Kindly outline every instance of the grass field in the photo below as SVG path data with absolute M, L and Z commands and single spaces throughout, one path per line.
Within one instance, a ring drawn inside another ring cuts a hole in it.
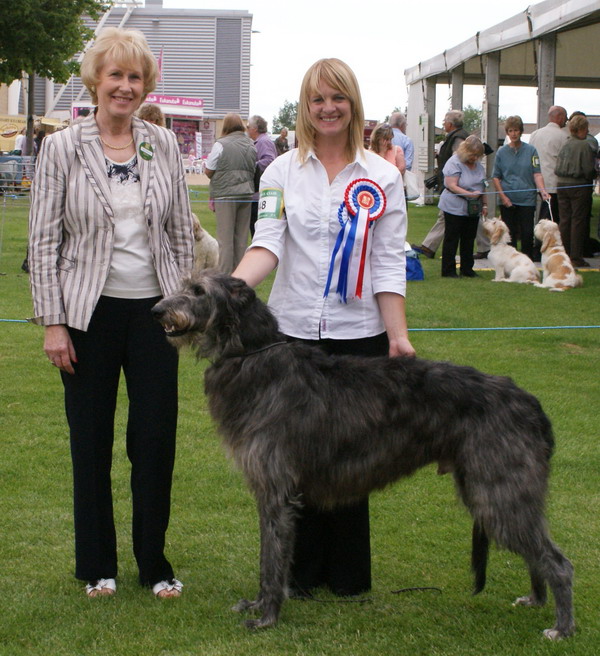
M 596 656 L 600 649 L 600 558 L 599 421 L 600 332 L 599 328 L 551 330 L 552 326 L 600 325 L 600 273 L 583 271 L 584 287 L 561 294 L 522 285 L 491 284 L 492 271 L 477 279 L 440 279 L 440 261 L 423 260 L 426 281 L 408 284 L 407 311 L 412 340 L 420 356 L 475 366 L 489 373 L 507 375 L 539 397 L 554 425 L 556 440 L 547 512 L 553 536 L 575 566 L 575 607 L 578 632 L 572 639 L 556 644 L 543 640 L 540 632 L 553 624 L 554 601 L 541 610 L 511 606 L 513 599 L 528 591 L 527 573 L 521 559 L 501 550 L 491 552 L 487 590 L 477 597 L 470 596 L 470 519 L 456 500 L 450 476 L 438 477 L 433 466 L 371 498 L 374 587 L 365 604 L 339 603 L 324 591 L 319 597 L 324 603 L 287 601 L 278 627 L 261 633 L 248 633 L 230 608 L 239 598 L 253 596 L 257 590 L 258 536 L 255 507 L 240 475 L 224 456 L 204 401 L 202 375 L 205 364 L 184 353 L 181 363 L 179 432 L 168 555 L 185 587 L 182 599 L 160 603 L 138 586 L 130 539 L 130 494 L 123 433 L 126 399 L 121 391 L 113 473 L 120 566 L 117 597 L 89 600 L 73 576 L 71 481 L 68 441 L 59 377 L 41 352 L 42 329 L 20 321 L 32 314 L 27 277 L 20 269 L 26 246 L 28 199 L 0 198 L 0 535 L 0 656 L 139 656 L 319 655 L 370 656 L 405 655 L 508 656 L 557 655 Z M 436 208 L 410 206 L 409 241 L 420 241 L 435 219 Z M 204 225 L 214 234 L 214 219 L 206 207 L 206 189 L 193 189 L 192 202 Z M 394 594 L 392 590 L 413 586 L 435 586 L 442 590 Z M 480 330 L 510 327 L 541 328 L 534 330 Z M 270 280 L 258 290 L 266 298 Z

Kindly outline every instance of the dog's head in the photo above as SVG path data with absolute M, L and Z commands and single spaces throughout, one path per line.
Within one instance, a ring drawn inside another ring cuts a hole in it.
M 510 234 L 507 225 L 499 218 L 494 218 L 492 219 L 486 219 L 483 224 L 484 231 L 486 232 L 489 237 L 492 246 L 503 243 L 506 244 L 510 241 Z
M 543 253 L 556 246 L 562 247 L 562 241 L 559 230 L 558 224 L 548 219 L 541 219 L 534 228 L 534 234 L 536 238 L 542 242 L 541 251 Z
M 198 242 L 203 239 L 203 231 L 199 220 L 197 216 L 192 213 L 192 220 L 194 240 Z
M 182 280 L 179 290 L 174 294 L 165 298 L 155 305 L 152 310 L 153 315 L 162 325 L 169 340 L 178 348 L 188 345 L 195 349 L 199 357 L 218 358 L 224 356 L 240 355 L 249 347 L 256 347 L 256 341 L 253 337 L 259 327 L 274 329 L 275 335 L 278 335 L 276 321 L 264 304 L 257 298 L 255 292 L 243 280 L 226 275 L 215 270 L 208 269 L 195 272 Z M 269 344 L 270 338 L 264 338 Z M 265 316 L 258 317 L 262 312 Z

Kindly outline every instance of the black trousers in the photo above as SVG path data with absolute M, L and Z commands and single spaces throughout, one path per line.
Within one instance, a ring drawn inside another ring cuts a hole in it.
M 69 329 L 77 359 L 74 376 L 61 372 L 64 386 L 66 414 L 69 425 L 74 481 L 74 500 L 76 577 L 85 581 L 117 576 L 117 553 L 111 484 L 111 471 L 115 413 L 120 372 L 124 372 L 129 402 L 126 436 L 127 455 L 131 463 L 132 521 L 133 548 L 142 585 L 150 585 L 173 577 L 173 569 L 164 556 L 165 535 L 170 516 L 170 496 L 175 453 L 178 357 L 176 350 L 167 341 L 161 326 L 151 317 L 150 310 L 159 298 L 134 300 L 101 297 L 86 332 Z
M 524 206 L 514 205 L 507 207 L 501 205 L 500 210 L 502 219 L 508 226 L 511 238 L 510 244 L 516 248 L 519 238 L 521 243 L 521 252 L 532 258 L 533 254 L 534 240 L 534 226 L 535 206 Z
M 474 258 L 473 255 L 474 245 L 479 221 L 479 217 L 473 217 L 456 215 L 444 212 L 445 226 L 444 239 L 442 251 L 442 276 L 451 275 L 456 273 L 456 257 L 457 248 L 459 248 L 460 260 L 460 269 L 461 273 L 468 275 L 473 273 Z
M 368 497 L 352 504 L 326 511 L 306 505 L 300 510 L 297 520 L 293 560 L 289 583 L 291 588 L 306 592 L 321 586 L 327 586 L 336 594 L 345 596 L 361 594 L 371 588 L 371 564 L 369 510 Z M 371 357 L 388 355 L 389 345 L 386 333 L 374 337 L 354 340 L 297 340 L 320 348 L 329 354 L 341 355 L 346 354 L 361 355 Z

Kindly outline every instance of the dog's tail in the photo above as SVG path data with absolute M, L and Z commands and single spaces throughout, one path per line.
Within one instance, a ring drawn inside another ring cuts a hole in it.
M 486 583 L 486 575 L 489 547 L 489 539 L 483 528 L 476 520 L 473 525 L 472 540 L 471 568 L 474 575 L 474 584 L 473 595 L 480 593 L 484 588 Z

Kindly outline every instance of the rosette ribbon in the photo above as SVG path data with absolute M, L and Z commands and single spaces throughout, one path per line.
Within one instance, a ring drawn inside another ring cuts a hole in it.
M 342 302 L 362 297 L 362 292 L 370 231 L 373 222 L 384 213 L 386 205 L 386 197 L 381 187 L 371 180 L 362 177 L 350 183 L 345 192 L 344 201 L 337 212 L 341 228 L 332 251 L 324 297 L 328 296 L 336 266 L 339 262 L 339 272 L 336 290 Z

